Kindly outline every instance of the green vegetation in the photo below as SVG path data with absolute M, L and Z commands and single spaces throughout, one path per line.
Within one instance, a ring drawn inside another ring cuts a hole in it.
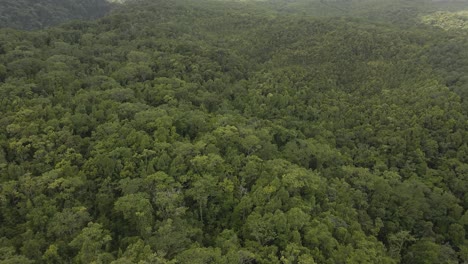
M 282 8 L 275 2 L 167 1 L 133 1 L 98 21 L 77 21 L 40 31 L 0 29 L 0 263 L 301 263 L 454 264 L 468 262 L 468 32 L 459 29 L 445 30 L 416 22 L 420 11 L 393 2 L 394 13 L 385 17 L 372 16 L 383 10 L 368 9 L 368 3 L 348 14 L 313 15 L 315 3 L 290 2 Z M 350 3 L 328 2 L 342 9 Z
M 453 29 L 457 29 L 468 30 L 468 11 L 460 11 L 458 12 L 437 12 L 433 14 L 427 15 L 422 17 L 422 21 L 427 24 L 436 26 L 448 30 Z
M 49 27 L 74 19 L 95 19 L 101 17 L 110 11 L 111 5 L 107 0 L 21 0 L 0 0 L 0 28 L 6 27 L 29 30 Z

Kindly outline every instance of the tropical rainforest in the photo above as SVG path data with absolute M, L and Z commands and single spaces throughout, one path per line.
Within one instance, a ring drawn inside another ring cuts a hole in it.
M 115 5 L 109 14 L 94 20 L 73 20 L 41 29 L 46 18 L 59 21 L 64 13 L 52 0 L 28 7 L 18 11 L 37 20 L 15 20 L 0 30 L 0 264 L 56 263 L 267 264 L 447 264 L 468 263 L 468 59 L 467 2 L 348 0 L 297 1 L 135 0 Z M 92 1 L 73 1 L 79 7 Z
M 59 24 L 69 20 L 78 19 L 84 20 L 87 19 L 95 19 L 104 16 L 112 7 L 111 3 L 106 0 L 0 0 L 0 27 L 7 27 L 32 30 L 35 29 L 40 29 Z

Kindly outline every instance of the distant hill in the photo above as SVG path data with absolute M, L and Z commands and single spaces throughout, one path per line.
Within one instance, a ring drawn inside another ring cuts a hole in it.
M 79 19 L 82 20 L 95 19 L 100 17 L 107 13 L 111 8 L 112 4 L 105 0 L 2 0 L 0 3 L 0 28 L 9 27 L 19 29 L 24 29 L 29 30 L 45 28 L 50 26 L 59 24 L 69 20 Z

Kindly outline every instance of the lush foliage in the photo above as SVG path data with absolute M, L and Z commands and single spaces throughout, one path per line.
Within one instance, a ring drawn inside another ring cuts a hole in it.
M 410 25 L 405 12 L 396 12 L 390 21 L 402 21 L 398 24 L 351 17 L 315 17 L 295 12 L 293 7 L 284 11 L 269 3 L 162 1 L 129 3 L 125 9 L 95 22 L 74 22 L 43 31 L 25 32 L 3 29 L 0 33 L 0 263 L 404 263 L 462 263 L 468 261 L 468 115 L 467 98 L 468 37 L 465 31 L 447 31 L 420 24 Z
M 450 30 L 451 29 L 457 29 L 468 30 L 468 11 L 462 11 L 458 12 L 437 12 L 433 14 L 427 15 L 422 17 L 422 21 L 427 24 L 436 26 L 441 28 Z

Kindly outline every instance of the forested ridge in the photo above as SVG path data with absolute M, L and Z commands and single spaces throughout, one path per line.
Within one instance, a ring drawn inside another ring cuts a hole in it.
M 379 16 L 378 5 L 347 6 L 353 2 L 288 2 L 283 7 L 274 2 L 186 1 L 131 1 L 97 21 L 75 21 L 40 31 L 0 30 L 0 263 L 301 263 L 455 264 L 468 262 L 468 30 L 458 27 L 443 28 L 424 19 L 442 3 L 423 5 L 394 1 L 387 16 Z M 457 1 L 442 12 L 461 6 Z M 340 9 L 355 10 L 345 15 Z M 321 5 L 324 13 L 314 9 Z
M 95 19 L 103 16 L 110 11 L 112 4 L 106 0 L 0 0 L 0 28 L 6 27 L 29 30 L 40 29 L 60 24 L 73 19 Z

